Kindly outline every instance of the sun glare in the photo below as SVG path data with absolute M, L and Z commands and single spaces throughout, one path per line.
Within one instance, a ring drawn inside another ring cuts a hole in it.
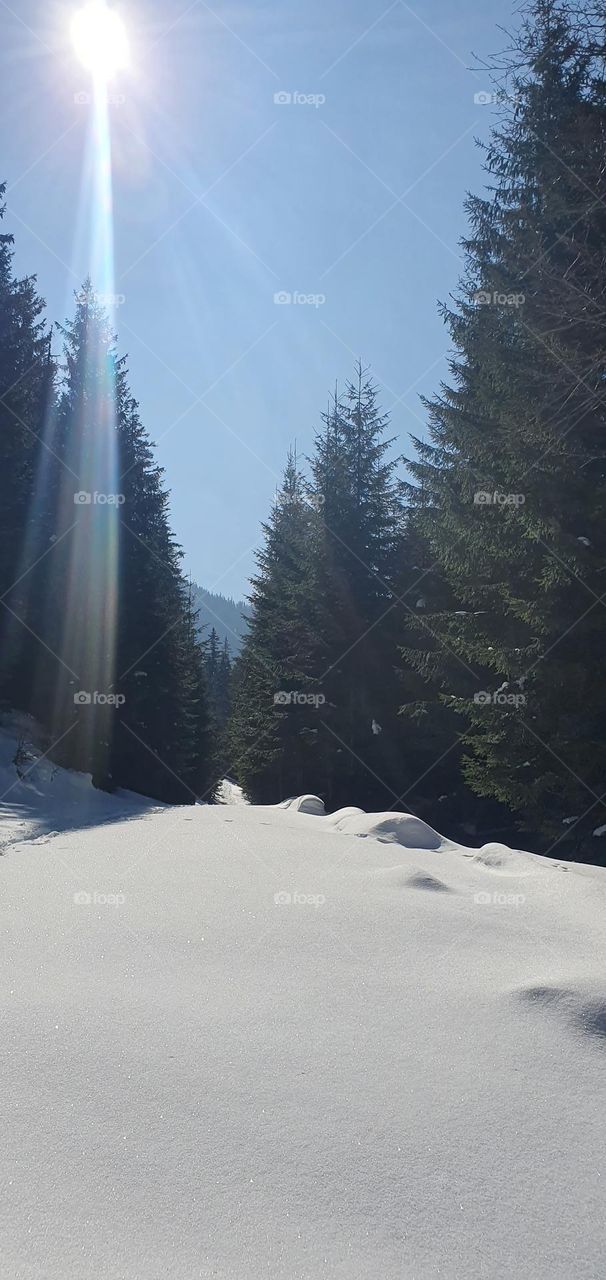
M 76 53 L 79 59 L 95 78 L 105 81 L 109 80 L 115 73 L 128 65 L 129 55 L 128 40 L 125 25 L 117 13 L 108 7 L 104 0 L 92 0 L 74 15 L 71 26 L 71 36 Z

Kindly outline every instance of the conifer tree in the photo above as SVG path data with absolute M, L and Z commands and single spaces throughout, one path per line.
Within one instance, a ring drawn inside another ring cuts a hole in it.
M 39 625 L 36 608 L 35 563 L 53 548 L 50 539 L 54 531 L 43 478 L 56 461 L 44 442 L 45 420 L 52 397 L 53 370 L 50 358 L 50 336 L 42 316 L 44 304 L 36 292 L 35 276 L 16 280 L 12 270 L 12 235 L 0 234 L 0 654 L 0 701 L 29 711 L 32 667 L 39 642 L 36 635 Z M 3 197 L 5 187 L 0 185 L 0 220 L 4 213 Z
M 241 653 L 235 664 L 232 711 L 229 736 L 233 771 L 251 800 L 261 803 L 274 802 L 309 788 L 316 775 L 319 722 L 317 700 L 315 603 L 311 588 L 310 527 L 312 511 L 306 497 L 305 483 L 291 451 L 270 518 L 263 527 L 264 543 L 257 555 L 258 571 L 253 579 L 251 597 L 252 615 Z
M 206 682 L 208 693 L 210 732 L 212 747 L 210 764 L 214 787 L 224 778 L 230 767 L 227 737 L 227 727 L 230 715 L 232 667 L 229 645 L 226 638 L 222 646 L 217 631 L 213 625 L 206 645 L 205 658 Z
M 397 691 L 395 612 L 399 606 L 395 582 L 402 532 L 402 512 L 399 485 L 395 477 L 398 461 L 388 453 L 393 442 L 385 437 L 387 420 L 378 407 L 376 389 L 359 363 L 353 380 L 335 400 L 317 437 L 308 495 L 313 512 L 313 593 L 316 604 L 316 660 L 324 703 L 322 707 L 319 781 L 316 787 L 331 807 L 338 807 L 358 796 L 366 807 L 389 807 L 402 789 L 402 728 L 397 715 Z
M 606 183 L 603 160 L 606 135 L 606 88 L 603 55 L 572 5 L 554 0 L 534 0 L 505 67 L 505 97 L 513 101 L 485 154 L 492 185 L 487 197 L 469 199 L 470 235 L 465 243 L 467 270 L 455 307 L 444 310 L 457 353 L 451 365 L 452 385 L 430 404 L 431 442 L 417 444 L 420 459 L 411 466 L 419 487 L 410 496 L 421 505 L 419 523 L 460 608 L 434 618 L 435 629 L 463 664 L 492 673 L 471 695 L 465 676 L 452 691 L 459 695 L 468 748 L 466 774 L 477 793 L 505 801 L 525 827 L 543 832 L 543 845 L 576 852 L 588 849 L 592 830 L 604 823 L 603 782 L 605 764 L 604 595 L 606 472 L 603 318 L 605 289 Z
M 254 581 L 250 630 L 235 670 L 231 741 L 235 758 L 234 772 L 252 800 L 266 802 L 311 789 L 332 808 L 356 799 L 368 807 L 389 807 L 405 788 L 405 731 L 398 713 L 398 691 L 396 610 L 401 603 L 394 589 L 401 555 L 402 513 L 395 459 L 387 456 L 392 442 L 385 439 L 386 419 L 378 409 L 376 389 L 358 365 L 355 380 L 334 401 L 317 435 L 310 480 L 304 480 L 291 454 L 259 557 L 259 573 Z
M 197 635 L 191 600 L 180 570 L 181 555 L 168 526 L 167 495 L 127 381 L 126 362 L 116 356 L 114 336 L 88 281 L 78 297 L 75 318 L 64 327 L 65 373 L 57 414 L 56 439 L 62 462 L 57 503 L 58 546 L 52 558 L 44 595 L 45 647 L 37 680 L 45 720 L 62 743 L 62 761 L 93 771 L 93 780 L 102 787 L 124 786 L 172 802 L 191 803 L 208 785 L 207 709 L 203 650 Z

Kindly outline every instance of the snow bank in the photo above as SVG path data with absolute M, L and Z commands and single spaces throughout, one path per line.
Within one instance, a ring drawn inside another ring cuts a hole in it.
M 354 816 L 340 818 L 336 824 L 336 829 L 350 835 L 375 839 L 388 843 L 394 843 L 409 849 L 438 849 L 446 843 L 443 837 L 420 819 L 413 815 L 388 811 L 383 813 L 359 813 Z
M 305 812 L 304 797 L 273 808 L 233 804 L 173 808 L 107 821 L 117 800 L 93 792 L 86 778 L 47 774 L 42 761 L 18 786 L 34 832 L 46 824 L 52 797 L 66 798 L 65 823 L 57 805 L 44 843 L 14 844 L 0 861 L 0 1014 L 5 1061 L 2 1082 L 2 1274 L 9 1280 L 257 1280 L 404 1280 L 597 1280 L 604 1275 L 603 1169 L 606 1132 L 604 1089 L 606 994 L 602 960 L 606 938 L 606 869 L 560 864 L 495 845 L 469 851 L 452 844 L 412 815 Z M 74 788 L 104 816 L 70 831 Z
M 327 816 L 326 821 L 327 825 L 338 827 L 339 824 L 342 820 L 364 814 L 364 810 L 354 806 L 342 808 Z
M 40 728 L 32 718 L 22 713 L 12 713 L 4 716 L 0 730 L 0 852 L 11 844 L 25 840 L 45 841 L 59 830 L 103 823 L 157 809 L 158 805 L 151 800 L 127 791 L 118 790 L 111 795 L 93 788 L 90 775 L 62 768 L 52 763 L 45 754 L 47 744 Z
M 321 816 L 325 815 L 325 809 L 323 801 L 317 796 L 310 794 L 306 794 L 301 796 L 288 799 L 282 802 L 278 807 L 301 813 L 317 816 Z

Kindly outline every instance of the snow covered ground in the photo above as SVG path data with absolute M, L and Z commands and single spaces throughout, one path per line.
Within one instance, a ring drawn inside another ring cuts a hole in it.
M 112 797 L 95 789 L 88 775 L 58 768 L 45 756 L 39 728 L 29 716 L 17 712 L 5 717 L 0 732 L 0 855 L 9 845 L 26 839 L 43 843 L 66 828 L 77 828 L 109 822 L 162 808 L 154 802 L 128 791 L 117 791 Z
M 0 1270 L 7 1280 L 296 1280 L 601 1280 L 605 1273 L 606 993 L 604 966 L 606 870 L 555 863 L 495 845 L 480 851 L 459 848 L 405 814 L 321 816 L 289 807 L 223 806 L 116 812 L 123 800 L 95 795 L 97 826 L 88 807 L 78 829 L 74 807 L 62 831 L 58 806 L 44 822 L 44 839 L 12 841 L 0 863 L 2 946 L 2 1188 Z M 60 786 L 87 788 L 74 774 Z

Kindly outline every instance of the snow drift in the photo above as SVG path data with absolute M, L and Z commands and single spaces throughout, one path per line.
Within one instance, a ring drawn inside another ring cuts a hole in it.
M 27 805 L 27 820 L 0 861 L 3 1174 L 0 1244 L 3 1277 L 43 1280 L 295 1280 L 506 1280 L 597 1280 L 604 1275 L 604 1199 L 606 1000 L 604 970 L 606 871 L 488 846 L 481 852 L 456 846 L 410 815 L 304 812 L 297 802 L 271 809 L 232 803 L 117 814 L 121 799 L 92 793 L 86 779 L 33 772 L 2 801 Z M 73 797 L 77 790 L 85 799 L 80 821 L 71 801 L 64 826 L 51 795 Z

